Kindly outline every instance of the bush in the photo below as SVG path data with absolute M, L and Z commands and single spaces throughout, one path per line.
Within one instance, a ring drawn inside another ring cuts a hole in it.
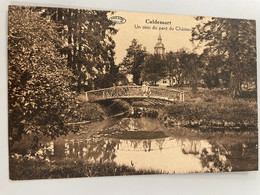
M 9 172 L 10 170 L 10 179 L 15 180 L 43 179 L 58 178 L 67 178 L 84 177 L 107 176 L 131 175 L 152 174 L 162 174 L 162 172 L 150 170 L 145 171 L 143 170 L 135 170 L 134 167 L 130 167 L 123 165 L 118 165 L 115 163 L 90 163 L 82 161 L 76 162 L 77 161 L 67 160 L 63 161 L 49 162 L 37 159 L 26 159 L 25 157 L 13 158 L 11 157 L 9 160 L 10 167 Z
M 257 103 L 255 99 L 232 99 L 225 95 L 223 95 L 223 91 L 213 90 L 201 90 L 196 94 L 187 94 L 186 102 L 177 102 L 171 106 L 166 107 L 165 115 L 175 122 L 179 121 L 183 124 L 190 124 L 195 122 L 195 124 L 211 126 L 227 126 L 246 127 L 250 126 L 255 127 L 257 126 Z

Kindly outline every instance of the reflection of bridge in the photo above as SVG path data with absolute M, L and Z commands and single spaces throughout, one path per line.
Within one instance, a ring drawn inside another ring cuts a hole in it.
M 113 87 L 96 90 L 93 90 L 86 92 L 86 100 L 92 102 L 105 100 L 114 99 L 143 99 L 148 98 L 162 100 L 173 102 L 176 101 L 184 101 L 184 91 L 177 90 L 168 88 L 157 87 L 153 86 L 115 86 L 117 87 Z

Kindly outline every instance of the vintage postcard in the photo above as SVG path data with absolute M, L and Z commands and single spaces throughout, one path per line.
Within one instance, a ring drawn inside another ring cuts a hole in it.
M 9 6 L 8 17 L 8 98 L 9 132 L 9 165 L 10 179 L 17 180 L 109 176 L 152 174 L 172 174 L 247 171 L 258 170 L 257 74 L 256 49 L 256 25 L 254 20 L 187 16 L 80 9 L 22 6 Z

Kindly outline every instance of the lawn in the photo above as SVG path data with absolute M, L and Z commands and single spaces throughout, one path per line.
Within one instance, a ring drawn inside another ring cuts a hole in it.
M 154 174 L 163 174 L 159 171 L 147 170 L 137 170 L 133 167 L 129 167 L 124 165 L 118 165 L 112 162 L 98 163 L 92 163 L 81 161 L 76 161 L 65 159 L 58 161 L 48 161 L 37 159 L 28 159 L 25 157 L 10 157 L 9 162 L 9 166 L 11 167 L 9 176 L 11 180 L 22 180 L 39 179 L 62 178 L 90 177 L 103 176 L 118 176 L 131 175 Z
M 203 127 L 219 127 L 242 128 L 257 127 L 257 106 L 256 93 L 250 92 L 244 94 L 244 97 L 233 99 L 227 95 L 227 91 L 219 89 L 215 89 L 209 90 L 210 89 L 199 88 L 197 93 L 193 94 L 191 90 L 185 89 L 185 102 L 177 102 L 172 105 L 165 108 L 165 112 L 160 116 L 164 123 L 173 126 L 179 126 L 194 127 L 198 126 Z

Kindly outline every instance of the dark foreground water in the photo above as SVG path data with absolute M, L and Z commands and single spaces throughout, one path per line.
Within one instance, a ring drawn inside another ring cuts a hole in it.
M 166 173 L 214 172 L 229 171 L 256 170 L 258 167 L 258 158 L 257 160 L 258 148 L 257 138 L 249 132 L 240 133 L 234 132 L 222 133 L 224 132 L 210 133 L 200 132 L 197 130 L 181 128 L 167 128 L 161 124 L 158 119 L 154 118 L 143 117 L 141 118 L 110 118 L 104 121 L 93 123 L 82 128 L 81 132 L 74 134 L 70 134 L 65 137 L 61 137 L 54 141 L 47 140 L 43 142 L 41 147 L 36 154 L 41 158 L 48 161 L 63 160 L 87 161 L 94 163 L 114 162 L 119 165 L 125 165 L 133 167 L 137 170 L 154 170 Z

